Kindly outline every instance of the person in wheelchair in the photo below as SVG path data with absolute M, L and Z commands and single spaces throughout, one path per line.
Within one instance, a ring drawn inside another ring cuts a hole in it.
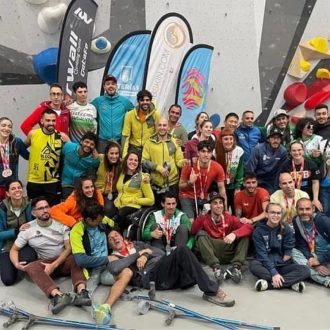
M 143 168 L 150 172 L 152 185 L 153 190 L 155 194 L 156 205 L 160 206 L 163 194 L 170 191 L 178 195 L 179 169 L 188 163 L 184 158 L 181 148 L 177 146 L 174 138 L 168 132 L 169 127 L 168 124 L 168 119 L 164 118 L 160 118 L 156 125 L 156 133 L 151 136 L 146 142 L 143 148 L 142 159 Z
M 146 223 L 143 229 L 142 236 L 142 240 L 147 241 L 147 243 L 169 253 L 171 249 L 175 248 L 178 246 L 187 246 L 191 249 L 193 247 L 194 239 L 190 234 L 191 224 L 187 215 L 178 209 L 177 208 L 177 196 L 169 191 L 162 196 L 162 209 L 154 212 L 150 213 L 146 220 Z
M 118 210 L 118 217 L 116 221 L 122 232 L 127 229 L 131 222 L 135 212 L 139 211 L 143 206 L 150 206 L 154 204 L 154 195 L 150 183 L 150 175 L 141 172 L 141 162 L 138 153 L 134 151 L 130 151 L 125 157 L 122 164 L 122 171 L 119 177 L 117 184 L 118 197 L 115 199 L 114 203 Z

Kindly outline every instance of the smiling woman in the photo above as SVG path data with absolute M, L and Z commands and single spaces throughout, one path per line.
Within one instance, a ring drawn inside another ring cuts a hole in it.
M 18 168 L 19 156 L 21 156 L 28 161 L 29 154 L 23 142 L 20 138 L 15 137 L 12 132 L 13 123 L 10 118 L 5 117 L 1 117 L 0 120 L 0 201 L 6 197 L 5 192 L 5 185 L 7 181 L 14 178 L 17 179 L 18 177 Z

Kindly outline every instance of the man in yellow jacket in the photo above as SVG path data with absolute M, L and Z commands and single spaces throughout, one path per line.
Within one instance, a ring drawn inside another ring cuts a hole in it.
M 184 158 L 181 148 L 177 146 L 174 138 L 168 132 L 169 127 L 167 118 L 160 118 L 156 124 L 156 133 L 151 136 L 145 143 L 143 148 L 142 159 L 143 167 L 150 172 L 151 178 L 151 183 L 155 194 L 156 200 L 160 205 L 161 195 L 169 190 L 176 195 L 178 195 L 179 169 L 183 167 L 188 162 Z
M 151 135 L 155 133 L 156 122 L 160 119 L 160 114 L 157 110 L 155 106 L 152 102 L 152 94 L 147 90 L 141 90 L 137 95 L 138 106 L 134 109 L 126 113 L 123 126 L 121 146 L 122 146 L 122 156 L 125 157 L 129 148 L 133 148 L 140 153 L 142 153 L 142 149 L 145 143 Z

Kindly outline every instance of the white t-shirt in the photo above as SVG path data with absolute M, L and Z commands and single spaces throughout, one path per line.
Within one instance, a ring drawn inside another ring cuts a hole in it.
M 54 220 L 52 222 L 48 227 L 39 226 L 36 220 L 29 222 L 30 226 L 27 230 L 20 231 L 16 240 L 15 245 L 21 248 L 28 244 L 35 250 L 37 254 L 39 259 L 43 260 L 57 257 L 63 252 L 64 248 L 64 241 L 69 239 L 69 234 L 70 228 Z

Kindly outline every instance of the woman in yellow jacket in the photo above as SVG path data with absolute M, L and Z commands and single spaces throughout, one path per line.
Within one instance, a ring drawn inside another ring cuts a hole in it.
M 119 177 L 117 184 L 118 197 L 116 198 L 114 203 L 117 208 L 120 219 L 117 221 L 122 231 L 128 227 L 130 223 L 127 216 L 137 211 L 143 206 L 150 206 L 154 204 L 154 196 L 151 188 L 149 175 L 141 172 L 141 162 L 139 156 L 135 151 L 130 151 L 123 160 L 122 171 Z

